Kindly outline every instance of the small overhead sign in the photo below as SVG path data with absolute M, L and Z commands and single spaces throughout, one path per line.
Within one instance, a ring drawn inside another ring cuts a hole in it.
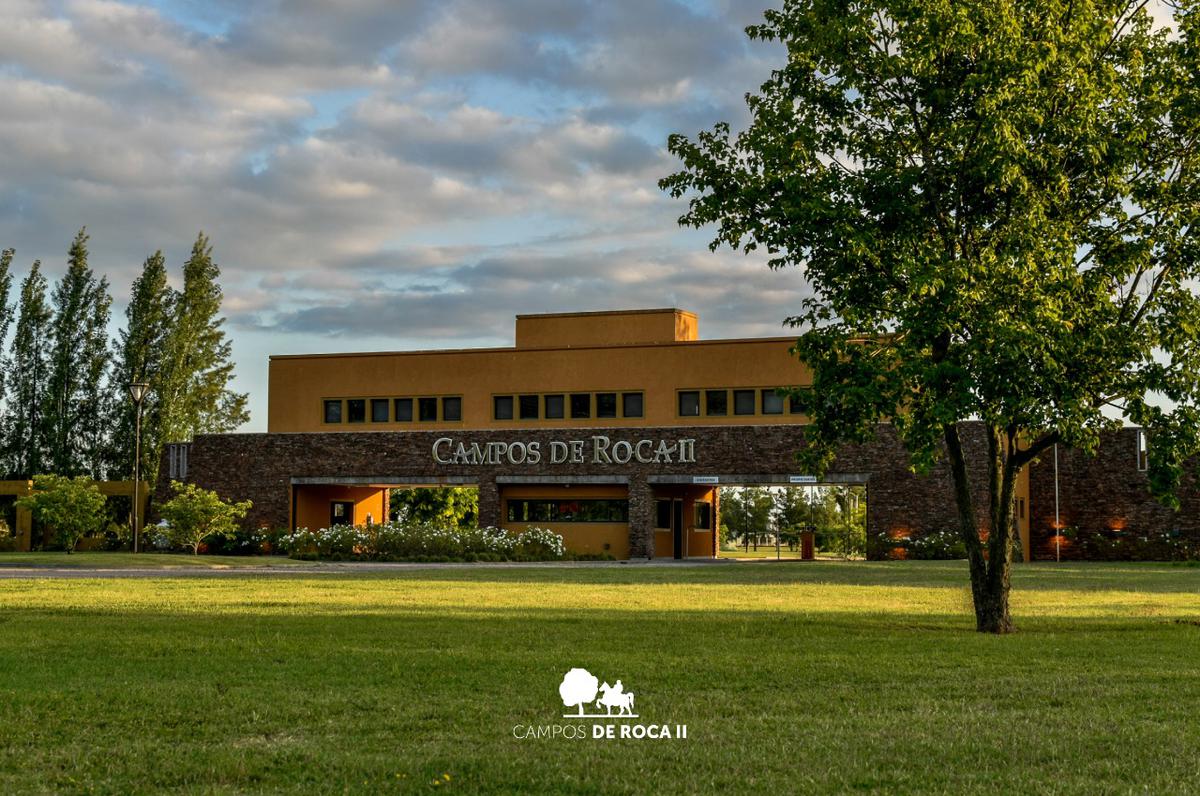
M 694 476 L 692 480 L 692 484 L 719 484 L 719 476 Z
M 818 482 L 817 477 L 812 475 L 791 475 L 789 478 L 789 483 L 794 484 L 814 484 Z

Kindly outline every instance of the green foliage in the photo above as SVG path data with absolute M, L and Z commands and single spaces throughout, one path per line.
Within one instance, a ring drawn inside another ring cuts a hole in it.
M 232 430 L 248 420 L 247 395 L 230 391 L 234 365 L 231 359 L 231 346 L 222 327 L 225 321 L 220 315 L 222 292 L 218 282 L 220 269 L 212 259 L 212 248 L 207 237 L 200 233 L 183 268 L 183 290 L 175 297 L 173 320 L 166 336 L 159 380 L 152 388 L 159 392 L 158 446 L 170 441 L 189 441 L 197 433 L 224 433 Z
M 1200 117 L 1197 113 L 1200 15 L 1190 0 L 1175 7 L 1176 37 L 1154 30 L 1144 4 L 1099 0 L 1061 2 L 788 0 L 747 33 L 787 45 L 788 60 L 749 100 L 751 126 L 735 136 L 724 123 L 692 140 L 673 134 L 668 143 L 684 169 L 660 182 L 674 197 L 691 196 L 682 224 L 718 226 L 713 244 L 767 252 L 771 268 L 801 267 L 813 292 L 789 322 L 803 331 L 793 350 L 812 368 L 812 389 L 794 391 L 812 421 L 803 458 L 813 470 L 828 465 L 838 442 L 867 440 L 880 422 L 891 421 L 920 471 L 948 455 L 981 628 L 1006 630 L 1013 485 L 1021 468 L 1056 441 L 1094 450 L 1101 431 L 1119 426 L 1120 415 L 1151 428 L 1151 486 L 1168 500 L 1200 442 L 1200 302 L 1192 286 L 1199 275 L 1194 220 L 1200 207 Z M 967 478 L 958 423 L 981 418 L 988 429 L 989 500 L 980 522 Z M 992 527 L 986 555 L 976 530 L 982 523 Z
M 118 342 L 118 360 L 115 364 L 112 389 L 122 397 L 116 407 L 114 439 L 110 447 L 112 472 L 132 477 L 136 423 L 136 409 L 126 392 L 127 385 L 137 382 L 152 385 L 142 402 L 142 442 L 140 471 L 143 479 L 155 484 L 164 441 L 162 433 L 163 404 L 161 387 L 164 373 L 166 344 L 173 320 L 174 293 L 168 285 L 165 261 L 161 251 L 157 251 L 143 263 L 142 272 L 133 283 L 131 298 L 126 311 L 126 328 L 121 330 Z
M 222 500 L 216 492 L 204 489 L 194 484 L 184 484 L 173 481 L 171 485 L 174 495 L 159 508 L 160 515 L 167 524 L 166 535 L 172 544 L 190 547 L 194 554 L 198 554 L 200 544 L 210 537 L 232 537 L 239 527 L 239 523 L 253 505 L 250 501 L 231 503 Z
M 54 313 L 50 328 L 49 363 L 43 416 L 48 454 L 48 466 L 56 473 L 70 475 L 86 473 L 97 479 L 103 477 L 103 458 L 111 398 L 104 380 L 109 360 L 107 333 L 111 302 L 106 278 L 97 278 L 89 266 L 86 229 L 80 229 L 70 247 L 67 270 L 54 289 L 52 299 Z
M 34 479 L 34 492 L 17 499 L 16 504 L 20 507 L 30 510 L 34 519 L 52 529 L 58 541 L 69 553 L 73 551 L 79 539 L 91 532 L 101 530 L 105 522 L 105 499 L 92 479 L 82 476 L 72 478 L 58 475 L 36 475 Z
M 43 417 L 48 371 L 48 339 L 52 315 L 47 302 L 47 282 L 40 269 L 41 261 L 35 261 L 21 286 L 17 321 L 9 359 L 11 370 L 9 400 L 5 408 L 3 449 L 5 465 L 9 475 L 14 478 L 27 478 L 42 470 L 46 452 Z
M 396 521 L 433 523 L 463 528 L 475 526 L 478 509 L 478 489 L 470 487 L 441 487 L 423 488 L 391 489 L 389 495 L 389 518 Z
M 719 511 L 719 523 L 727 540 L 744 539 L 749 545 L 751 538 L 757 549 L 757 535 L 771 532 L 774 503 L 771 491 L 764 487 L 727 487 L 720 490 Z
M 505 561 L 560 560 L 566 556 L 563 537 L 547 529 L 531 526 L 516 534 L 498 527 L 452 527 L 424 521 L 396 521 L 386 523 L 356 526 L 338 525 L 316 530 L 300 529 L 280 540 L 280 546 L 294 557 L 309 559 L 407 561 Z

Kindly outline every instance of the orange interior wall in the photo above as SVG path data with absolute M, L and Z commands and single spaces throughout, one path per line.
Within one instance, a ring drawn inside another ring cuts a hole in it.
M 353 524 L 364 524 L 369 514 L 374 523 L 386 521 L 386 508 L 387 490 L 376 487 L 363 487 L 328 485 L 296 485 L 296 527 L 314 529 L 328 527 L 330 519 L 330 503 L 337 501 L 355 501 Z
M 697 530 L 695 526 L 695 503 L 706 501 L 713 505 L 713 511 L 710 515 L 710 522 L 715 525 L 716 506 L 715 501 L 716 490 L 710 487 L 700 486 L 662 486 L 654 488 L 654 499 L 682 499 L 684 540 L 683 554 L 685 558 L 701 557 L 710 558 L 714 556 L 713 529 Z M 674 552 L 673 534 L 670 529 L 661 529 L 655 528 L 655 556 L 670 558 Z M 656 516 L 656 510 L 652 508 L 653 516 Z
M 563 536 L 564 544 L 568 550 L 579 553 L 608 554 L 618 559 L 629 559 L 629 527 L 627 523 L 543 523 L 536 524 Z M 581 498 L 601 498 L 628 499 L 628 490 L 625 485 L 504 485 L 500 487 L 501 519 L 508 517 L 507 500 L 523 498 L 558 499 Z M 531 523 L 503 521 L 500 526 L 512 532 L 524 531 Z

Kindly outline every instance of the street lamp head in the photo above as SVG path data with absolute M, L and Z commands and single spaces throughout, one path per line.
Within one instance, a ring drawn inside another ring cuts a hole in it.
M 140 404 L 149 390 L 150 384 L 139 382 L 128 384 L 128 391 L 130 396 L 135 404 Z

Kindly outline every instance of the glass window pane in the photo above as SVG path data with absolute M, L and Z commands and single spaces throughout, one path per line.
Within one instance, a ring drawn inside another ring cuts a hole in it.
M 394 402 L 395 418 L 396 422 L 410 422 L 413 418 L 413 398 L 396 398 Z
M 564 418 L 564 396 L 559 393 L 554 395 L 546 395 L 544 399 L 544 417 L 548 419 L 560 419 Z
M 512 396 L 494 396 L 494 419 L 501 420 L 509 420 L 513 419 L 513 405 L 514 401 Z
M 573 394 L 570 396 L 571 412 L 572 419 L 585 419 L 591 417 L 591 394 Z
M 442 399 L 442 416 L 444 421 L 461 421 L 462 417 L 462 397 L 446 397 Z
M 656 528 L 671 528 L 671 500 L 656 500 Z
M 798 414 L 802 413 L 799 398 L 794 395 L 789 397 L 789 412 L 793 414 Z
M 783 397 L 779 395 L 773 390 L 762 390 L 761 396 L 762 398 L 762 414 L 782 414 L 784 405 Z
M 695 502 L 695 528 L 701 530 L 707 530 L 711 528 L 711 504 L 706 502 Z
M 539 396 L 535 395 L 521 395 L 519 398 L 519 416 L 521 420 L 538 419 L 539 403 Z
M 623 405 L 622 410 L 623 416 L 627 418 L 640 418 L 644 416 L 643 394 L 639 392 L 623 393 L 622 398 Z
M 615 393 L 598 393 L 596 396 L 596 403 L 597 417 L 602 418 L 615 418 L 617 415 L 617 399 Z
M 365 399 L 351 399 L 347 401 L 347 418 L 349 423 L 360 423 L 365 422 L 366 416 L 366 403 Z
M 326 400 L 324 403 L 324 422 L 329 423 L 342 423 L 342 400 Z
M 699 391 L 682 391 L 678 393 L 678 414 L 681 416 L 699 416 Z
M 712 416 L 723 416 L 728 414 L 728 393 L 724 390 L 708 390 L 705 395 L 706 405 L 706 414 Z
M 751 415 L 755 414 L 755 390 L 734 390 L 734 413 L 738 415 Z
M 386 423 L 389 419 L 389 406 L 390 402 L 386 399 L 371 399 L 371 421 L 375 423 Z
M 418 399 L 419 420 L 422 422 L 433 422 L 437 420 L 437 399 L 432 397 L 423 397 Z

